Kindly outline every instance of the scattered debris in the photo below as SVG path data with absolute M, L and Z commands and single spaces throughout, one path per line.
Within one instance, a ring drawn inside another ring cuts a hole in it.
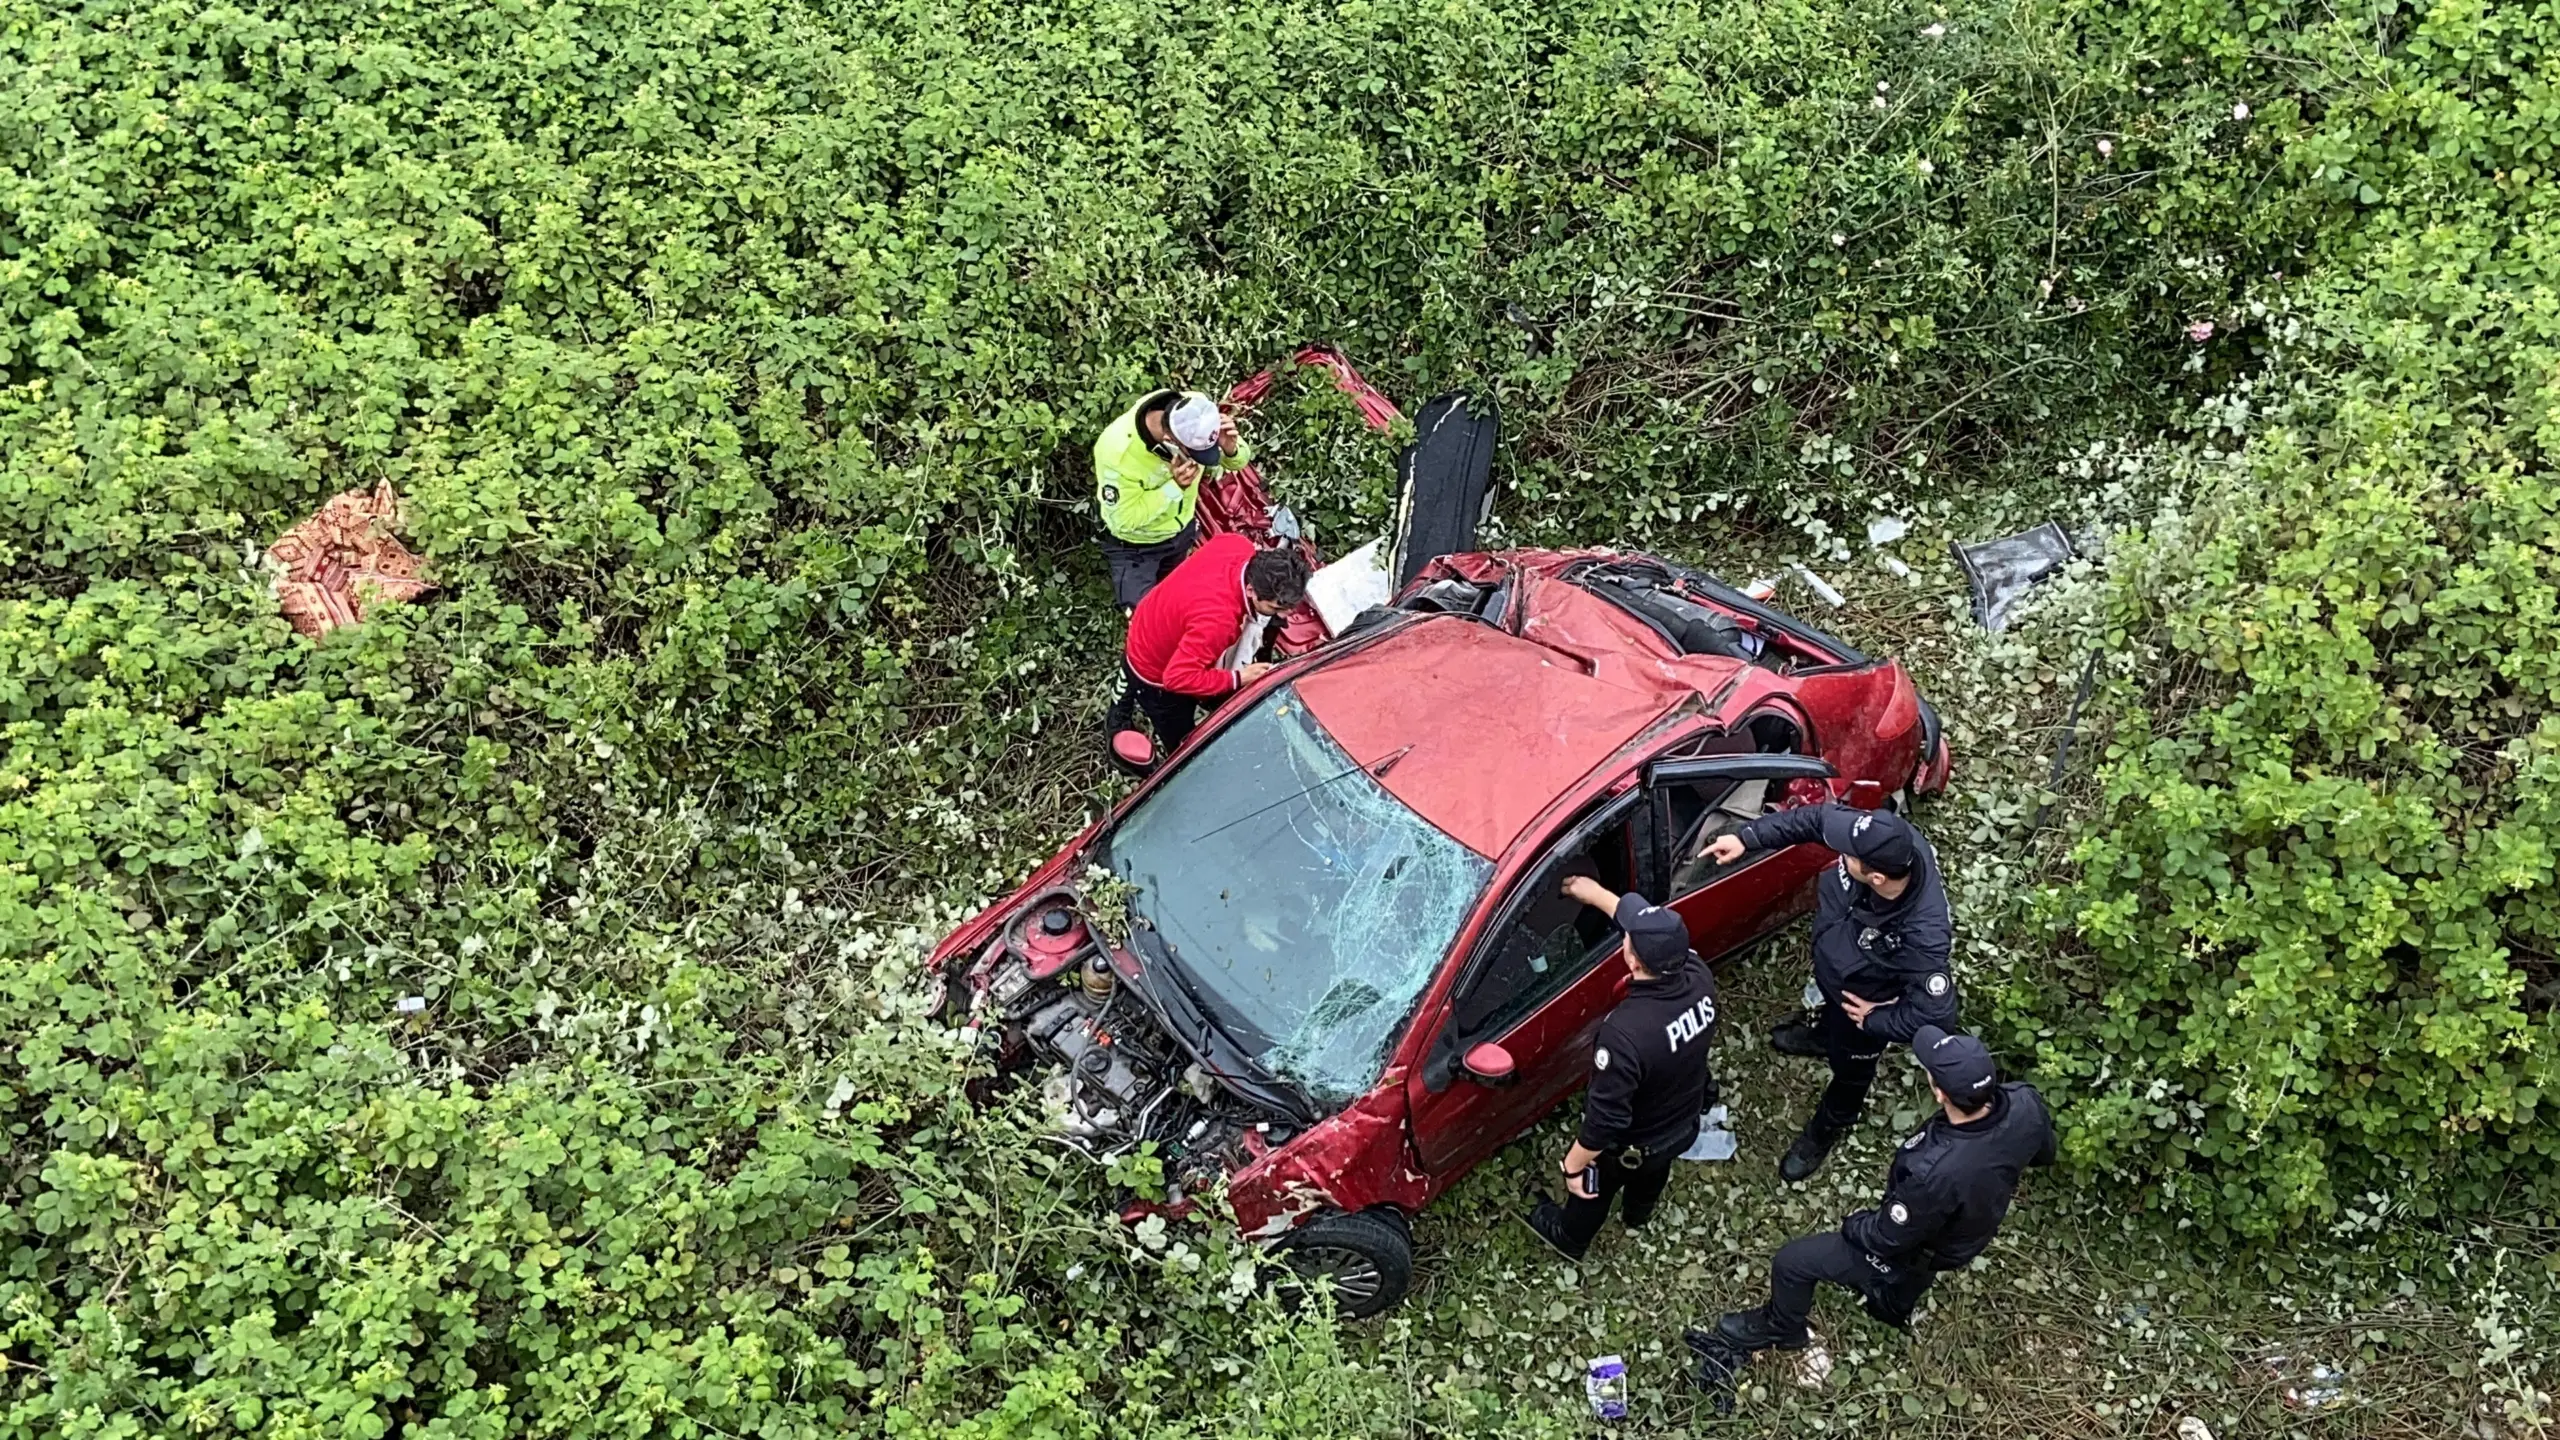
M 1959 542 L 1951 546 L 1969 581 L 1977 621 L 1993 632 L 2001 631 L 2013 606 L 2037 582 L 2060 570 L 2075 553 L 2069 538 L 2059 525 L 2049 521 L 2012 536 L 1969 544 Z
M 2050 765 L 2046 788 L 2049 795 L 2058 793 L 2079 719 L 2093 688 L 2095 672 L 2101 651 L 2093 646 L 2089 652 Z M 2052 800 L 2048 798 L 2040 803 L 2029 827 L 2030 835 L 2041 832 L 2050 811 Z
M 2300 1410 L 2317 1410 L 2345 1400 L 2344 1371 L 2323 1363 L 2304 1363 L 2284 1354 L 2270 1354 L 2263 1359 L 2270 1375 L 2279 1380 L 2293 1379 L 2295 1383 L 2287 1384 L 2283 1392 L 2282 1401 L 2288 1408 Z
M 1587 1364 L 1586 1395 L 1595 1416 L 1603 1420 L 1625 1419 L 1628 1413 L 1628 1391 L 1625 1364 L 1621 1356 L 1611 1355 L 1591 1359 Z
M 1819 1389 L 1825 1384 L 1833 1369 L 1833 1360 L 1817 1334 L 1804 1349 L 1797 1353 L 1793 1368 L 1793 1382 L 1804 1389 Z
M 1346 634 L 1354 618 L 1369 607 L 1386 604 L 1394 594 L 1393 577 L 1388 573 L 1385 539 L 1371 541 L 1315 571 L 1307 581 L 1306 596 L 1331 634 Z
M 412 995 L 399 998 L 395 1004 L 395 1012 L 402 1015 L 416 1015 L 424 1012 L 427 1004 L 425 997 Z
M 2178 1440 L 2215 1440 L 2213 1433 L 2205 1421 L 2198 1417 L 2186 1416 L 2179 1421 L 2175 1432 Z
M 1793 563 L 1789 568 L 1806 583 L 1816 596 L 1834 609 L 1846 605 L 1845 597 L 1833 587 L 1801 563 Z
M 422 577 L 423 563 L 390 533 L 398 525 L 399 503 L 387 480 L 370 491 L 348 491 L 331 498 L 314 515 L 286 531 L 266 552 L 285 572 L 275 588 L 281 610 L 297 631 L 314 638 L 332 629 L 361 621 L 377 603 L 411 601 L 434 587 Z
M 2344 1399 L 2343 1374 L 2325 1365 L 2313 1366 L 2308 1384 L 2286 1388 L 2285 1401 L 2290 1408 L 2315 1409 L 2339 1402 Z
M 1703 1116 L 1700 1135 L 1680 1157 L 1683 1161 L 1704 1162 L 1719 1162 L 1729 1160 L 1738 1152 L 1738 1138 L 1730 1128 L 1727 1106 L 1718 1103 Z
M 1907 536 L 1910 528 L 1907 520 L 1890 516 L 1876 516 L 1870 520 L 1867 529 L 1867 537 L 1870 547 L 1879 551 Z M 1909 580 L 1912 574 L 1908 564 L 1890 553 L 1878 555 L 1879 561 L 1886 570 L 1898 578 Z

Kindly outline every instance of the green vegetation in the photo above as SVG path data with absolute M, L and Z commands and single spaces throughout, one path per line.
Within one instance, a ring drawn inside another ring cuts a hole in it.
M 1351 1332 L 1260 1298 L 1249 1254 L 1208 1223 L 1127 1233 L 1103 1217 L 1109 1181 L 1040 1141 L 1020 1097 L 970 1105 L 966 1044 L 921 1014 L 919 946 L 1069 830 L 1104 785 L 1089 742 L 1113 631 L 1080 513 L 1091 430 L 1160 376 L 1213 385 L 1322 336 L 1402 400 L 1482 377 L 1503 390 L 1505 536 L 1840 564 L 1872 512 L 1967 536 L 2052 509 L 2117 532 L 2106 559 L 1997 640 L 1954 619 L 1949 566 L 1855 584 L 1843 629 L 1908 652 L 1957 729 L 1960 790 L 1929 819 L 1958 866 L 1975 1017 L 2064 1104 L 2071 1176 L 2039 1186 L 2017 1240 L 1946 1302 L 1981 1314 L 1898 1352 L 1869 1335 L 1830 1396 L 1764 1400 L 1760 1424 L 1922 1434 L 2156 1434 L 2190 1400 L 2229 1432 L 2410 1433 L 2453 1413 L 2548 1434 L 2560 1048 L 2558 517 L 2560 233 L 2549 7 L 1889 6 L 1871 0 L 1240 3 L 1211 12 L 1119 3 L 0 3 L 0 1102 L 10 1127 L 0 1283 L 0 1435 L 365 1437 L 1532 1433 L 1572 1428 L 1555 1345 L 1617 1347 L 1745 1291 L 1733 1268 L 1839 1201 L 1760 1184 L 1785 1095 L 1745 1103 L 1746 1166 L 1676 1224 L 1716 1258 L 1659 1282 L 1664 1237 L 1612 1243 L 1590 1308 L 1515 1334 L 1565 1296 L 1501 1220 L 1539 1166 L 1488 1170 L 1425 1224 L 1426 1288 L 1410 1315 Z M 314 644 L 279 619 L 256 551 L 333 492 L 390 481 L 439 590 Z M 1378 454 L 1313 390 L 1271 416 L 1280 487 L 1334 536 L 1378 523 Z M 2084 775 L 2031 840 L 2043 758 L 2087 646 L 2103 652 Z M 2348 1363 L 2348 1403 L 2285 1411 L 2249 1343 Z M 1954 1368 L 1967 1390 L 1906 1411 L 1884 1389 Z M 1826 1182 L 1875 1170 L 1886 1115 Z M 1785 995 L 1784 955 L 1751 966 L 1763 1010 Z M 1652 1415 L 1689 1415 L 1651 1356 Z

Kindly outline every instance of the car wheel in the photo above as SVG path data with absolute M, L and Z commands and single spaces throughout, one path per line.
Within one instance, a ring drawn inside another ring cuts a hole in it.
M 1382 1313 L 1404 1300 L 1412 1282 L 1413 1242 L 1400 1217 L 1385 1211 L 1326 1214 L 1293 1232 L 1279 1243 L 1285 1261 L 1301 1282 L 1329 1279 L 1337 1311 L 1350 1318 L 1365 1318 Z

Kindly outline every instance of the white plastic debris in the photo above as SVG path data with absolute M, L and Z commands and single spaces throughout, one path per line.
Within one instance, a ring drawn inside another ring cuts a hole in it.
M 1752 600 L 1765 602 L 1776 594 L 1776 581 L 1772 578 L 1763 577 L 1754 580 L 1744 587 L 1742 593 Z
M 1800 1388 L 1817 1389 L 1824 1385 L 1833 1369 L 1833 1360 L 1817 1336 L 1798 1356 L 1794 1369 L 1794 1381 Z
M 2285 1402 L 2290 1406 L 2303 1409 L 2319 1409 L 2339 1402 L 2344 1398 L 2343 1373 L 2325 1364 L 2316 1364 L 2311 1369 L 2306 1383 L 2288 1387 L 2285 1393 Z
M 1845 599 L 1838 591 L 1803 564 L 1797 563 L 1788 567 L 1825 603 L 1835 608 L 1845 605 Z
M 1824 997 L 1818 983 L 1809 979 L 1806 983 L 1802 992 L 1802 1004 L 1809 1009 L 1818 1008 L 1824 1004 Z
M 1699 1137 L 1679 1156 L 1683 1161 L 1704 1162 L 1719 1162 L 1729 1160 L 1738 1152 L 1738 1138 L 1730 1128 L 1727 1107 L 1719 1103 L 1703 1115 Z
M 399 998 L 395 1004 L 395 1012 L 402 1015 L 416 1015 L 424 1012 L 427 1005 L 425 997 L 413 995 Z
M 2345 1400 L 2344 1371 L 2324 1363 L 2304 1363 L 2289 1355 L 2271 1354 L 2264 1357 L 2264 1363 L 2273 1378 L 2295 1380 L 2284 1388 L 2282 1399 L 2287 1408 L 2306 1410 L 2320 1409 Z
M 1898 517 L 1879 516 L 1870 520 L 1867 529 L 1867 538 L 1871 546 L 1880 547 L 1902 539 L 1909 533 L 1908 522 Z
M 2186 1416 L 2181 1419 L 2176 1428 L 2177 1440 L 2215 1440 L 2213 1433 L 2204 1420 L 2195 1416 Z
M 1342 634 L 1356 616 L 1370 606 L 1385 604 L 1393 595 L 1392 578 L 1386 570 L 1385 539 L 1370 542 L 1313 572 L 1307 583 L 1306 594 L 1330 633 Z

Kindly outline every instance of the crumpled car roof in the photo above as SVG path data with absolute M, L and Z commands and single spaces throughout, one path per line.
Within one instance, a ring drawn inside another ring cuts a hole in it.
M 1498 858 L 1545 809 L 1595 767 L 1682 705 L 1724 689 L 1742 665 L 1727 658 L 1677 655 L 1654 633 L 1587 591 L 1553 578 L 1552 565 L 1519 571 L 1520 635 L 1459 616 L 1429 616 L 1297 678 L 1296 688 L 1316 718 L 1355 762 L 1372 767 L 1394 755 L 1378 783 L 1425 819 L 1482 856 Z

